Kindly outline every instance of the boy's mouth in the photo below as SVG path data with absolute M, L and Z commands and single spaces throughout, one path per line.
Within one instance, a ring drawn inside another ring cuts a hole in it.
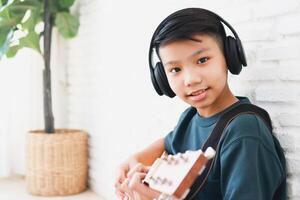
M 201 89 L 193 92 L 189 94 L 188 93 L 187 99 L 188 97 L 191 101 L 195 102 L 198 102 L 203 100 L 205 99 L 207 95 L 207 90 L 210 88 L 204 88 L 206 89 Z
M 196 96 L 201 94 L 207 90 L 209 89 L 207 88 L 203 89 L 201 89 L 188 94 L 188 96 Z

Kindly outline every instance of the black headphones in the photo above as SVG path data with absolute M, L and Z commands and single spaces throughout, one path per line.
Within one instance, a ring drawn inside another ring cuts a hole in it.
M 237 75 L 242 71 L 242 66 L 247 66 L 246 58 L 245 55 L 242 44 L 237 34 L 231 25 L 218 15 L 208 10 L 200 8 L 191 8 L 196 9 L 200 12 L 206 12 L 225 24 L 231 31 L 235 37 L 230 36 L 226 36 L 224 40 L 224 50 L 226 63 L 229 71 L 233 74 Z M 168 82 L 167 78 L 162 62 L 157 62 L 153 68 L 152 58 L 153 54 L 153 49 L 156 48 L 156 44 L 154 44 L 154 39 L 159 32 L 164 28 L 166 21 L 178 16 L 173 13 L 162 21 L 157 28 L 154 33 L 151 40 L 149 52 L 149 63 L 151 78 L 152 83 L 156 91 L 160 96 L 164 94 L 169 97 L 173 98 L 176 94 L 172 90 Z M 179 28 L 177 26 L 173 28 Z M 191 9 L 190 7 L 186 9 Z

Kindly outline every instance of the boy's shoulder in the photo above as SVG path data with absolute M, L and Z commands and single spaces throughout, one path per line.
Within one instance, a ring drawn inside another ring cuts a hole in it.
M 223 147 L 228 146 L 233 143 L 236 142 L 241 142 L 244 140 L 255 140 L 260 143 L 264 145 L 267 148 L 272 151 L 274 151 L 274 143 L 273 139 L 272 134 L 268 128 L 267 125 L 261 117 L 255 114 L 251 113 L 242 113 L 235 117 L 232 121 L 226 128 L 224 131 L 225 135 L 224 139 L 223 140 Z
M 260 137 L 260 132 L 269 132 L 267 125 L 261 117 L 253 113 L 241 113 L 236 116 L 228 126 L 226 129 L 228 131 L 238 132 L 240 136 L 247 136 Z
M 264 118 L 252 110 L 252 106 L 251 107 L 247 106 L 246 109 L 250 108 L 249 112 L 242 112 L 236 115 L 234 118 L 228 125 L 225 129 L 226 135 L 229 135 L 232 139 L 236 139 L 244 137 L 250 137 L 260 139 L 266 139 L 268 140 L 272 138 L 272 134 L 269 129 L 267 123 Z M 231 111 L 232 110 L 236 107 L 241 106 L 241 104 L 246 104 L 255 106 L 257 111 L 257 109 L 264 110 L 267 115 L 269 114 L 262 108 L 250 102 L 250 100 L 246 97 L 238 97 L 240 101 L 240 102 L 235 105 L 232 106 L 227 110 L 222 114 L 224 114 Z M 240 109 L 245 111 L 245 107 Z

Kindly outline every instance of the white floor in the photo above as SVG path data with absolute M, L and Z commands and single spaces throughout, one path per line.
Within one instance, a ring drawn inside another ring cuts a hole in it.
M 26 190 L 24 177 L 20 176 L 13 176 L 15 177 L 7 178 L 0 178 L 0 200 L 52 200 L 105 200 L 91 191 L 89 190 L 88 190 L 82 193 L 76 195 L 60 197 L 47 197 L 33 196 L 29 194 Z

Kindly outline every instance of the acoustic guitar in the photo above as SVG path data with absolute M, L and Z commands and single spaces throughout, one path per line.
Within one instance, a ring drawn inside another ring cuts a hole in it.
M 167 155 L 164 153 L 160 158 L 156 159 L 146 176 L 143 182 L 151 188 L 179 199 L 184 199 L 189 192 L 191 186 L 198 176 L 202 173 L 205 168 L 207 162 L 215 156 L 215 151 L 210 146 L 204 153 L 200 150 L 194 151 L 187 151 L 184 153 L 179 153 L 175 155 Z

